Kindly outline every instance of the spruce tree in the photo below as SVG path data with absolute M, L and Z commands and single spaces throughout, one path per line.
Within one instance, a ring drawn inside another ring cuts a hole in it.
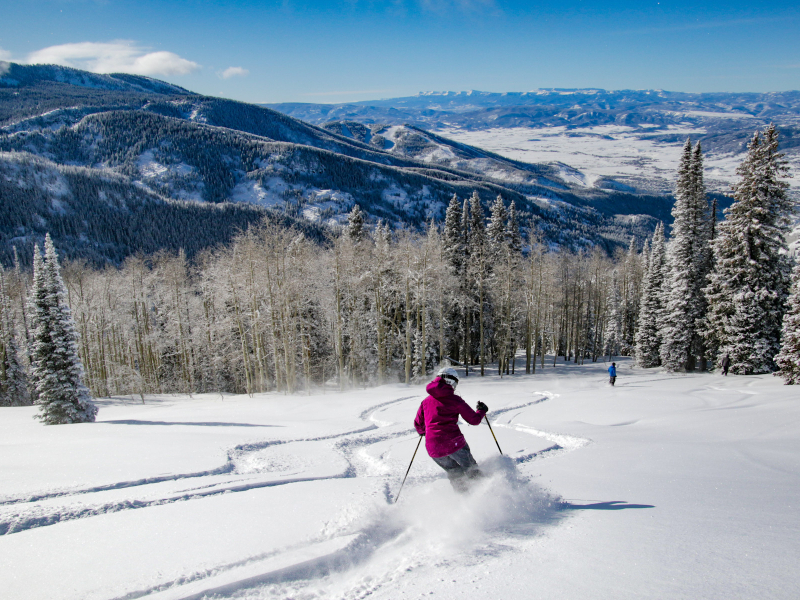
M 516 208 L 515 203 L 512 199 L 508 211 L 508 218 L 506 230 L 506 236 L 510 249 L 515 253 L 520 253 L 522 250 L 522 237 L 520 231 L 518 214 Z
M 486 229 L 486 235 L 488 243 L 488 249 L 490 256 L 490 263 L 496 261 L 506 241 L 507 213 L 502 197 L 498 194 L 491 208 L 488 227 Z
M 701 320 L 705 315 L 705 298 L 702 291 L 706 281 L 706 270 L 708 262 L 709 225 L 708 204 L 702 179 L 702 154 L 699 143 L 693 152 L 691 141 L 687 138 L 679 168 L 676 191 L 676 201 L 672 211 L 674 222 L 672 228 L 672 238 L 668 246 L 668 257 L 669 271 L 665 281 L 665 290 L 667 297 L 661 333 L 663 340 L 660 352 L 662 364 L 670 371 L 689 371 L 695 368 L 695 358 L 704 354 L 704 341 L 700 333 Z
M 77 334 L 67 301 L 66 289 L 62 280 L 56 250 L 48 233 L 45 242 L 45 254 L 43 259 L 37 246 L 34 253 L 34 281 L 29 302 L 33 328 L 31 355 L 32 363 L 31 381 L 37 392 L 36 404 L 40 407 L 36 417 L 46 424 L 62 424 L 94 421 L 97 411 L 83 382 L 83 368 L 78 352 Z
M 346 228 L 346 234 L 354 244 L 358 244 L 363 240 L 364 234 L 364 216 L 358 204 L 355 204 L 348 216 L 348 224 Z
M 456 194 L 454 194 L 446 210 L 445 221 L 443 235 L 443 251 L 444 257 L 450 268 L 452 274 L 457 275 L 461 273 L 464 262 L 464 242 L 462 230 L 462 213 L 460 203 Z
M 26 375 L 23 367 L 20 362 L 10 298 L 7 291 L 5 273 L 0 264 L 0 406 L 22 406 L 30 404 Z
M 639 271 L 641 267 L 640 262 L 641 258 L 638 253 L 635 240 L 632 236 L 624 263 L 624 280 L 621 292 L 621 354 L 630 356 L 635 350 L 635 335 L 637 327 L 637 320 L 639 311 L 640 291 L 639 287 L 641 282 Z
M 794 267 L 792 290 L 788 300 L 788 310 L 783 319 L 781 342 L 781 350 L 774 360 L 779 369 L 775 374 L 781 376 L 787 385 L 800 384 L 800 260 Z
M 636 338 L 636 360 L 638 365 L 645 368 L 660 366 L 660 349 L 662 340 L 660 332 L 661 316 L 664 308 L 663 299 L 663 286 L 666 262 L 665 244 L 663 223 L 659 223 L 654 234 L 650 251 L 647 261 L 647 271 L 643 282 Z
M 749 144 L 747 156 L 737 170 L 741 178 L 734 188 L 734 204 L 725 211 L 726 220 L 719 224 L 713 246 L 714 268 L 705 291 L 709 308 L 704 332 L 707 342 L 717 351 L 717 358 L 729 354 L 731 372 L 739 374 L 765 373 L 771 371 L 780 348 L 780 337 L 785 304 L 790 284 L 790 268 L 785 237 L 789 229 L 793 205 L 785 192 L 789 185 L 780 179 L 788 174 L 788 169 L 783 154 L 778 152 L 778 133 L 771 124 L 761 133 L 757 132 Z

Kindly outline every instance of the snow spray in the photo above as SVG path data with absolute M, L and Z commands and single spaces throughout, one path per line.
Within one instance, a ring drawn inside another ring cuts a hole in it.
M 559 500 L 529 480 L 520 475 L 513 460 L 504 456 L 496 456 L 482 462 L 480 467 L 485 477 L 475 481 L 467 494 L 459 494 L 453 490 L 446 478 L 424 478 L 423 483 L 406 487 L 402 502 L 397 504 L 375 501 L 345 515 L 337 525 L 328 528 L 325 533 L 331 537 L 358 534 L 347 550 L 348 563 L 321 578 L 269 586 L 254 592 L 253 598 L 340 599 L 362 598 L 412 572 L 420 573 L 452 561 L 474 561 L 490 547 L 493 554 L 505 543 L 515 539 L 535 537 L 544 526 L 562 517 Z

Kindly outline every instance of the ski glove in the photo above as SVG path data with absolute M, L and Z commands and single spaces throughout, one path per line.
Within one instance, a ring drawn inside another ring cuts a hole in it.
M 481 401 L 479 401 L 476 406 L 476 411 L 481 411 L 488 412 L 488 408 L 486 404 Z

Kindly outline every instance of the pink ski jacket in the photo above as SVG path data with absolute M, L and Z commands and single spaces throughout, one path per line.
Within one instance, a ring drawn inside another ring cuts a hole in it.
M 466 422 L 472 425 L 479 425 L 486 411 L 473 411 L 460 396 L 455 395 L 453 388 L 438 377 L 425 387 L 429 395 L 422 402 L 415 418 L 414 425 L 418 433 L 426 437 L 426 448 L 430 457 L 439 458 L 451 454 L 466 445 L 466 441 L 458 426 L 458 416 L 462 416 Z

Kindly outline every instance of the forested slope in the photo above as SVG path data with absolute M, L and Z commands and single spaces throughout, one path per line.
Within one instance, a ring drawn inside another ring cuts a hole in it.
M 98 75 L 55 66 L 9 65 L 0 78 L 0 151 L 5 152 L 1 201 L 9 217 L 0 223 L 1 255 L 6 262 L 14 246 L 27 248 L 49 230 L 66 256 L 118 262 L 132 252 L 184 248 L 190 253 L 229 239 L 231 230 L 241 228 L 271 212 L 322 226 L 341 223 L 356 203 L 373 223 L 380 219 L 395 227 L 423 228 L 429 220 L 440 221 L 452 195 L 464 199 L 477 192 L 486 207 L 499 195 L 517 206 L 522 226 L 536 228 L 549 243 L 577 248 L 599 245 L 608 251 L 649 233 L 659 218 L 668 217 L 668 199 L 599 192 L 584 195 L 563 182 L 549 167 L 519 163 L 461 144 L 452 143 L 457 160 L 428 160 L 424 152 L 428 146 L 448 147 L 448 140 L 413 129 L 396 142 L 394 151 L 336 131 L 330 131 L 259 106 L 206 97 L 149 78 L 125 75 Z M 93 215 L 106 208 L 105 199 L 125 197 L 132 215 L 112 211 L 81 226 L 79 215 Z M 69 196 L 67 215 L 50 209 L 66 201 L 43 182 L 42 170 L 58 175 Z M 620 219 L 611 205 L 626 206 L 629 217 Z M 491 167 L 475 169 L 475 160 Z

